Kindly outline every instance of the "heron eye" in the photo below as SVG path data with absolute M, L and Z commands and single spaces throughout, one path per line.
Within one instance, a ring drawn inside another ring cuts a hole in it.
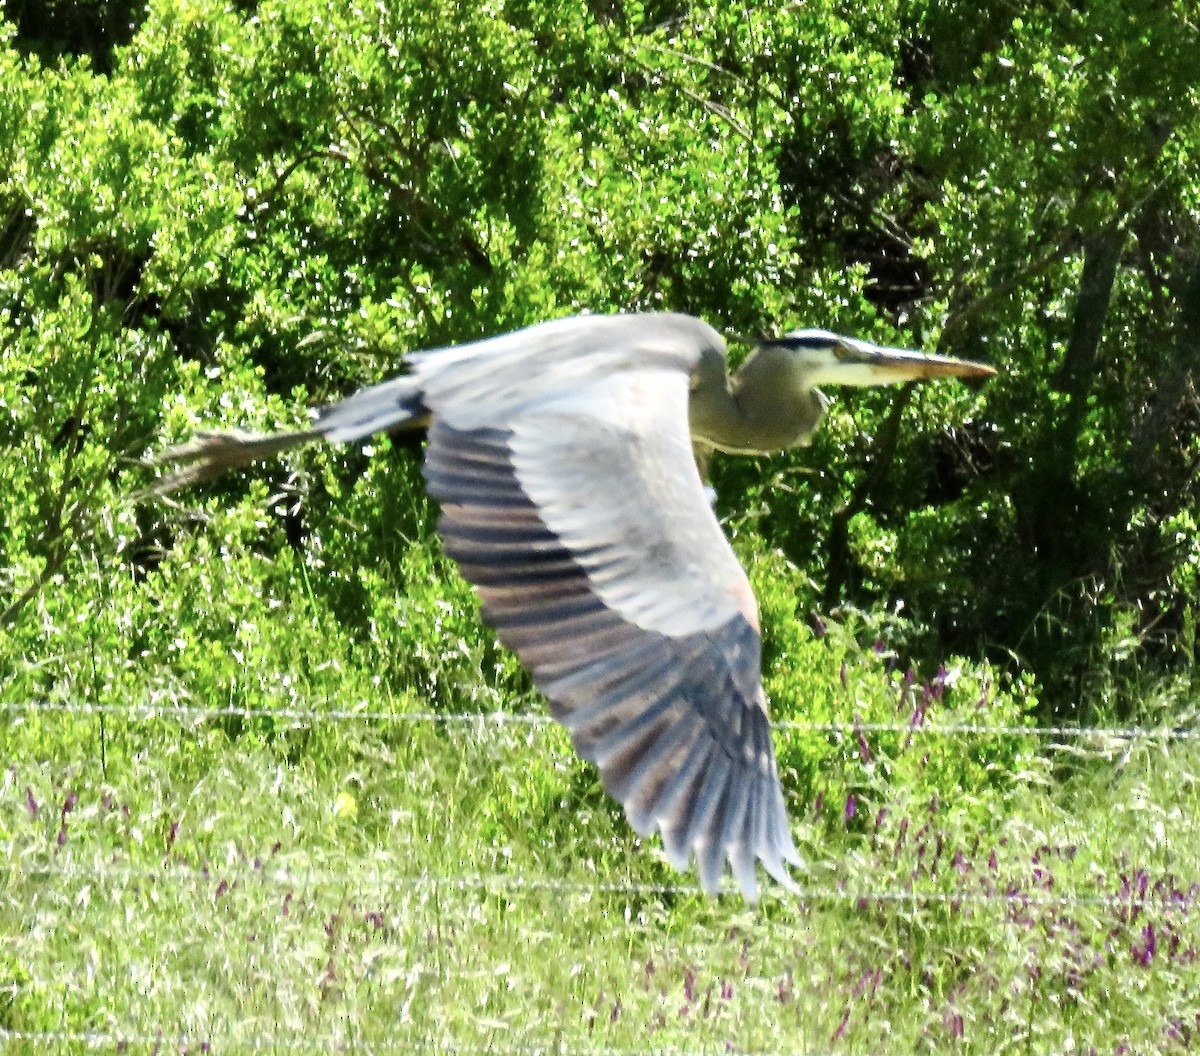
M 844 352 L 844 346 L 841 340 L 834 336 L 826 337 L 825 336 L 811 338 L 804 342 L 805 346 L 815 351 L 831 351 L 835 356 L 840 358 Z

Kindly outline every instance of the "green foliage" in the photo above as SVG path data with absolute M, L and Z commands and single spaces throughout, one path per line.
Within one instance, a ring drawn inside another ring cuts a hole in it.
M 982 738 L 966 751 L 954 729 L 982 725 L 1018 729 L 1029 724 L 1037 703 L 1029 678 L 1013 686 L 996 670 L 954 657 L 922 679 L 912 668 L 900 670 L 892 641 L 908 632 L 905 620 L 846 610 L 831 621 L 797 612 L 796 599 L 804 594 L 804 575 L 776 553 L 746 557 L 752 583 L 763 602 L 762 617 L 765 628 L 765 683 L 775 717 L 785 722 L 778 741 L 781 770 L 800 802 L 815 805 L 814 817 L 821 828 L 844 829 L 843 814 L 849 800 L 860 819 L 856 831 L 883 803 L 955 801 L 963 814 L 981 824 L 1007 799 L 1012 775 L 1038 767 L 1035 744 L 1019 733 Z M 799 728 L 785 728 L 789 720 Z
M 1144 639 L 1163 659 L 1185 657 L 1188 602 L 1160 535 L 1195 499 L 1186 305 L 1195 264 L 1189 28 L 1170 8 L 1131 19 L 1120 4 L 966 22 L 954 6 L 806 5 L 778 12 L 694 8 L 685 18 L 619 4 L 603 19 L 577 5 L 357 10 L 336 4 L 261 4 L 254 10 L 162 0 L 99 77 L 85 60 L 45 67 L 20 55 L 10 26 L 6 68 L 3 309 L 5 434 L 20 452 L 5 494 L 26 497 L 6 520 L 5 573 L 17 598 L 42 589 L 91 535 L 96 496 L 134 485 L 123 460 L 203 419 L 253 424 L 297 418 L 303 405 L 391 371 L 405 349 L 469 337 L 580 309 L 684 308 L 748 333 L 812 322 L 994 358 L 1005 372 L 981 394 L 949 386 L 914 396 L 865 395 L 838 407 L 811 451 L 760 466 L 717 466 L 722 494 L 758 513 L 747 525 L 802 566 L 826 568 L 813 582 L 821 603 L 901 601 L 920 629 L 908 644 L 929 663 L 947 651 L 1018 653 L 1049 687 L 1055 711 L 1072 706 L 1065 687 L 1109 635 L 1103 618 L 1086 618 L 1094 593 L 1119 590 L 1121 611 L 1143 611 Z M 324 513 L 317 493 L 306 528 Z
M 1094 763 L 1047 792 L 1045 769 L 1013 770 L 1003 778 L 1014 794 L 982 824 L 972 789 L 939 801 L 908 799 L 899 774 L 886 804 L 863 804 L 838 835 L 833 819 L 820 826 L 822 844 L 838 848 L 800 879 L 811 895 L 804 903 L 771 896 L 757 912 L 684 894 L 629 891 L 627 884 L 671 879 L 607 812 L 576 796 L 574 759 L 560 730 L 465 725 L 452 735 L 426 724 L 281 722 L 272 736 L 226 729 L 198 714 L 190 720 L 111 717 L 107 773 L 97 765 L 96 716 L 24 714 L 5 724 L 0 742 L 12 765 L 0 777 L 0 923 L 11 938 L 1 957 L 0 1028 L 32 1032 L 66 1029 L 153 1041 L 157 1029 L 192 1048 L 225 1048 L 268 1037 L 280 1048 L 327 1052 L 331 1037 L 383 1049 L 555 1038 L 581 1048 L 706 1047 L 732 1040 L 746 1049 L 793 1048 L 817 1038 L 833 1052 L 876 1051 L 887 1043 L 937 1052 L 990 1052 L 1001 1031 L 1023 1047 L 1063 1048 L 1071 1038 L 1144 1052 L 1188 1026 L 1194 1006 L 1194 877 L 1199 867 L 1195 751 L 1123 744 L 1121 765 Z
M 991 360 L 1001 372 L 990 384 L 836 395 L 812 448 L 763 460 L 714 460 L 719 507 L 760 599 L 780 763 L 816 886 L 831 863 L 864 887 L 1028 884 L 1049 842 L 1063 882 L 1119 892 L 1119 873 L 1195 869 L 1193 759 L 1128 753 L 1112 790 L 1095 758 L 1053 768 L 1021 728 L 1035 715 L 1183 723 L 1193 718 L 1197 647 L 1200 286 L 1197 21 L 1183 4 L 989 7 L 950 2 L 675 7 L 653 2 L 346 5 L 338 0 L 41 5 L 7 2 L 0 36 L 0 699 L 115 707 L 117 714 L 31 713 L 5 723 L 0 801 L 0 930 L 19 939 L 0 959 L 0 1027 L 85 1029 L 144 1012 L 143 1024 L 271 1021 L 318 1035 L 368 1006 L 400 1009 L 413 1038 L 471 1041 L 506 1014 L 510 986 L 540 1044 L 577 1013 L 590 1044 L 781 1047 L 985 1051 L 997 1035 L 1065 1051 L 1094 1023 L 1108 1043 L 1163 1051 L 1182 997 L 1182 957 L 1163 951 L 1151 975 L 1134 918 L 1045 909 L 1030 926 L 1080 942 L 1042 945 L 1060 1012 L 1049 1017 L 1005 908 L 895 913 L 771 906 L 729 942 L 729 914 L 682 895 L 597 896 L 595 882 L 675 879 L 637 842 L 559 730 L 406 725 L 404 715 L 536 709 L 527 676 L 480 623 L 474 597 L 441 551 L 415 453 L 380 437 L 365 450 L 311 450 L 182 496 L 179 506 L 130 499 L 152 476 L 138 460 L 208 424 L 263 428 L 302 423 L 307 408 L 395 372 L 404 353 L 583 310 L 684 309 L 746 336 L 810 324 Z M 381 891 L 374 867 L 405 875 L 577 876 L 584 892 L 565 915 L 554 892 L 466 894 L 434 883 Z M 256 857 L 322 875 L 296 901 L 252 864 Z M 92 868 L 114 857 L 134 872 L 90 883 L 37 872 L 55 861 Z M 135 719 L 121 709 L 169 703 L 219 711 L 210 719 Z M 151 900 L 136 873 L 166 863 L 196 872 Z M 1121 805 L 1170 801 L 1180 802 L 1163 837 Z M 387 713 L 362 724 L 298 722 L 289 708 Z M 195 882 L 215 864 L 229 871 L 236 896 Z M 946 732 L 982 722 L 1015 728 L 983 739 Z M 210 957 L 186 922 L 212 926 Z M 363 1034 L 392 1037 L 394 1017 Z

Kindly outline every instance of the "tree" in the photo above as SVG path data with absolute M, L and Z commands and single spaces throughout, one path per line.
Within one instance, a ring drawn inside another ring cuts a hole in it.
M 89 564 L 120 562 L 144 592 L 195 530 L 184 516 L 120 502 L 146 478 L 132 461 L 203 421 L 254 426 L 298 420 L 305 406 L 393 372 L 404 350 L 466 339 L 577 310 L 683 309 L 744 334 L 812 324 L 994 360 L 1004 377 L 982 390 L 953 387 L 840 399 L 813 449 L 762 463 L 716 463 L 722 506 L 748 552 L 780 550 L 814 577 L 792 612 L 852 603 L 910 614 L 905 647 L 933 658 L 953 649 L 1031 665 L 1069 708 L 1077 674 L 1131 635 L 1162 661 L 1195 659 L 1197 410 L 1192 364 L 1197 259 L 1195 21 L 1183 3 L 1130 11 L 1116 1 L 985 12 L 947 0 L 738 9 L 625 3 L 362 8 L 319 0 L 240 7 L 154 0 L 128 40 L 81 59 L 71 33 L 31 50 L 27 27 L 4 22 L 0 189 L 5 218 L 0 255 L 1 429 L 16 457 L 5 462 L 0 539 L 8 624 L 36 653 L 50 609 L 69 624 L 70 585 Z M 306 589 L 366 642 L 383 594 L 403 589 L 409 544 L 429 532 L 412 458 L 401 452 L 372 464 L 353 452 L 315 452 L 294 463 L 308 483 L 266 528 L 242 479 L 221 484 L 219 503 L 243 503 L 227 540 L 319 569 Z M 408 538 L 361 531 L 382 510 L 409 530 Z

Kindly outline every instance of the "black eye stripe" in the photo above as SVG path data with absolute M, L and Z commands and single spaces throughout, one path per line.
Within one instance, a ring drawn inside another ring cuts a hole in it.
M 778 339 L 772 343 L 785 347 L 795 349 L 834 350 L 842 347 L 842 341 L 835 336 L 815 335 L 804 335 L 791 337 L 787 336 Z

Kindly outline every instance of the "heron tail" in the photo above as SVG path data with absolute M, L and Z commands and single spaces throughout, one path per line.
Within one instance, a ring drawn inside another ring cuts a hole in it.
M 152 465 L 172 465 L 176 467 L 139 495 L 166 495 L 186 487 L 212 479 L 231 469 L 273 456 L 317 439 L 325 439 L 334 442 L 350 442 L 380 431 L 399 427 L 422 428 L 429 423 L 418 380 L 409 374 L 375 386 L 361 390 L 344 400 L 320 409 L 314 425 L 308 429 L 262 434 L 251 434 L 239 430 L 199 432 L 192 441 L 166 449 L 152 459 Z
M 167 495 L 192 485 L 210 480 L 231 469 L 272 456 L 319 437 L 321 433 L 317 428 L 269 434 L 250 434 L 239 430 L 198 432 L 192 441 L 166 449 L 152 459 L 151 465 L 173 465 L 177 467 L 135 497 Z

